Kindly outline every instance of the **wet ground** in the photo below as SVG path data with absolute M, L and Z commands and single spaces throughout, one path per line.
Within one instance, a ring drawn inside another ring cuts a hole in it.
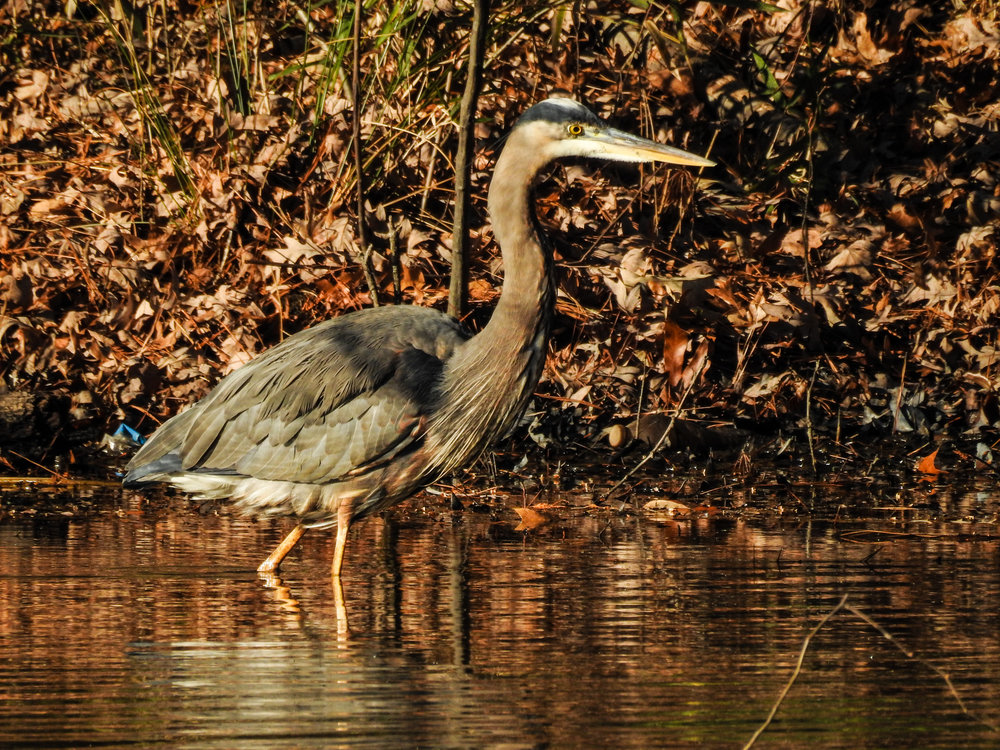
M 438 748 L 739 748 L 751 739 L 790 679 L 807 635 L 844 599 L 883 630 L 844 608 L 811 638 L 797 677 L 756 748 L 1000 747 L 1000 496 L 992 479 L 964 479 L 865 496 L 865 518 L 847 512 L 865 491 L 842 484 L 757 489 L 754 513 L 698 511 L 682 518 L 555 501 L 533 528 L 517 531 L 518 515 L 502 505 L 453 511 L 444 498 L 423 495 L 384 518 L 369 519 L 353 527 L 343 583 L 347 630 L 328 576 L 332 535 L 311 531 L 288 559 L 280 580 L 261 580 L 254 568 L 290 525 L 203 514 L 179 499 L 146 499 L 91 485 L 61 490 L 54 501 L 49 487 L 0 486 L 0 747 Z

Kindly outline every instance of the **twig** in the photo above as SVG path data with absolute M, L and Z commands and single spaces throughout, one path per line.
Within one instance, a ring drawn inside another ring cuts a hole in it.
M 622 476 L 605 494 L 605 498 L 609 498 L 626 480 L 644 465 L 659 451 L 670 435 L 683 406 L 694 385 L 698 381 L 707 361 L 707 357 L 701 359 L 697 369 L 681 396 L 664 431 L 655 444 L 639 462 Z
M 812 394 L 819 367 L 819 360 L 817 360 L 814 367 L 814 371 L 810 380 L 806 395 L 805 414 L 808 447 L 809 447 L 812 471 L 814 475 L 817 473 L 817 467 L 815 454 L 813 424 L 811 417 Z
M 60 475 L 53 472 L 54 476 L 48 477 L 16 476 L 0 476 L 0 485 L 21 485 L 25 484 L 51 486 L 65 485 L 69 487 L 98 487 L 121 488 L 121 482 L 116 480 L 105 480 L 78 478 L 70 478 L 65 475 Z M 41 468 L 47 471 L 53 471 L 43 466 Z M 23 456 L 18 457 L 30 461 Z
M 388 230 L 389 253 L 393 287 L 393 298 L 394 304 L 401 304 L 402 300 L 402 286 L 400 262 L 400 253 L 398 245 L 397 227 L 390 217 L 387 222 Z
M 248 265 L 264 266 L 278 268 L 286 270 L 298 271 L 307 269 L 311 271 L 322 270 L 343 271 L 345 267 L 344 264 L 307 263 L 282 261 L 276 261 L 257 259 L 243 259 L 240 261 Z
M 834 608 L 829 611 L 811 630 L 803 641 L 795 667 L 791 676 L 780 693 L 767 717 L 743 747 L 743 750 L 748 750 L 766 729 L 772 721 L 785 697 L 788 693 L 801 672 L 802 663 L 812 639 L 827 622 L 838 612 L 845 607 L 849 596 L 845 594 Z
M 846 609 L 878 632 L 909 659 L 913 660 L 925 666 L 941 678 L 947 686 L 950 693 L 961 710 L 967 717 L 996 733 L 1000 733 L 1000 727 L 970 712 L 956 690 L 948 674 L 928 661 L 907 650 L 893 635 L 862 611 L 852 605 L 847 605 Z
M 361 265 L 368 287 L 373 306 L 377 308 L 380 304 L 378 288 L 378 283 L 371 265 L 371 257 L 373 252 L 373 248 L 369 243 L 365 248 L 361 258 Z
M 905 386 L 905 380 L 908 358 L 904 355 L 900 377 L 900 382 L 895 405 L 895 412 L 893 416 L 893 425 L 892 430 L 894 434 L 899 431 L 899 424 L 901 417 L 901 407 Z
M 845 594 L 835 606 L 812 628 L 803 641 L 795 667 L 792 674 L 774 703 L 768 716 L 743 747 L 743 750 L 751 748 L 760 735 L 765 731 L 775 716 L 781 704 L 801 672 L 803 661 L 812 639 L 833 616 L 842 610 L 848 611 L 879 633 L 903 654 L 907 658 L 925 666 L 942 679 L 950 693 L 964 715 L 995 733 L 1000 733 L 1000 727 L 970 712 L 955 688 L 948 674 L 939 668 L 907 649 L 886 629 L 865 613 L 856 607 L 847 603 L 849 595 Z
M 58 483 L 65 480 L 65 476 L 13 450 L 8 450 L 11 454 L 27 462 L 52 475 L 57 484 Z

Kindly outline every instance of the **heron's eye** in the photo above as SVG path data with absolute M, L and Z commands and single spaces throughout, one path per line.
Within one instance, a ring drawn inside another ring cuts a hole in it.
M 577 137 L 583 135 L 584 129 L 582 125 L 578 123 L 571 123 L 567 129 L 568 134 L 573 137 Z

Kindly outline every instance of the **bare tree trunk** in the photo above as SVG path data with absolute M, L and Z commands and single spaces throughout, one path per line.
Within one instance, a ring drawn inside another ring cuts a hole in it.
M 452 267 L 450 281 L 448 313 L 457 319 L 463 314 L 466 300 L 467 261 L 469 254 L 469 223 L 471 168 L 474 149 L 474 129 L 489 20 L 490 0 L 474 0 L 474 7 L 468 59 L 468 74 L 461 104 L 460 120 L 455 182 L 456 190 L 452 249 Z
M 352 78 L 353 120 L 352 124 L 353 152 L 357 182 L 357 219 L 358 241 L 361 251 L 361 262 L 373 305 L 379 307 L 379 298 L 377 282 L 371 268 L 371 254 L 373 249 L 369 239 L 366 220 L 366 186 L 363 159 L 363 145 L 361 141 L 361 123 L 363 100 L 360 64 L 361 51 L 360 47 L 361 19 L 363 0 L 356 0 L 355 13 L 353 21 Z

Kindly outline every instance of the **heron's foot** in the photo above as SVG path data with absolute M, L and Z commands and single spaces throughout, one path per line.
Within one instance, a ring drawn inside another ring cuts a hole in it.
M 261 565 L 257 569 L 258 573 L 265 574 L 276 573 L 281 563 L 290 550 L 293 548 L 305 532 L 305 528 L 302 524 L 298 524 L 289 533 Z

